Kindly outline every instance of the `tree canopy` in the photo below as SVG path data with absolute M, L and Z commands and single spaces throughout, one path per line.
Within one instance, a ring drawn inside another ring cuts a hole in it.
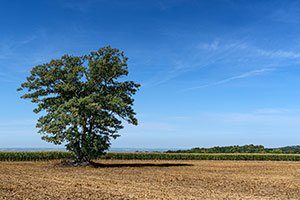
M 123 128 L 123 122 L 126 121 L 131 124 L 137 125 L 137 121 L 133 107 L 133 96 L 137 91 L 140 86 L 132 81 L 127 81 L 124 77 L 128 75 L 127 57 L 124 56 L 124 52 L 120 52 L 118 49 L 107 46 L 87 55 L 81 56 L 65 55 L 58 59 L 52 60 L 48 63 L 36 66 L 31 71 L 31 75 L 27 77 L 27 82 L 23 83 L 18 90 L 28 89 L 26 93 L 20 97 L 24 99 L 32 99 L 30 101 L 38 105 L 33 111 L 41 114 L 36 125 L 42 135 L 42 139 L 55 144 L 62 144 L 64 141 L 68 150 L 75 152 L 77 157 L 76 162 L 79 163 L 88 162 L 104 153 L 104 150 L 108 149 L 110 145 L 110 139 L 119 137 L 118 131 Z

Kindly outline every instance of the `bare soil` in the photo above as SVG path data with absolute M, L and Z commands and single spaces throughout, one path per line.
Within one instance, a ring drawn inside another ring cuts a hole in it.
M 47 199 L 56 200 L 75 199 L 252 199 L 300 199 L 300 162 L 242 161 L 125 161 L 115 160 L 111 161 L 97 160 L 99 164 L 93 167 L 63 167 L 59 165 L 60 161 L 36 162 L 0 162 L 0 199 Z

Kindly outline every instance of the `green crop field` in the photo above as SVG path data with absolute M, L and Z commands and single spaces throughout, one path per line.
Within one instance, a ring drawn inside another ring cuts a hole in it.
M 239 153 L 221 154 L 222 153 L 215 154 L 211 154 L 207 153 L 203 154 L 199 153 L 144 153 L 140 152 L 136 153 L 117 153 L 109 152 L 103 156 L 99 156 L 99 159 L 127 160 L 245 160 L 278 161 L 300 161 L 300 154 L 246 154 Z M 68 159 L 73 158 L 74 154 L 70 152 L 64 151 L 44 151 L 40 152 L 0 152 L 0 161 L 32 161 L 47 160 Z
M 47 160 L 51 160 L 64 159 L 73 158 L 74 156 L 74 154 L 70 152 L 62 151 L 50 151 L 30 152 L 8 152 L 4 151 L 6 152 L 0 152 L 0 161 L 30 161 Z
M 262 160 L 267 161 L 265 160 L 280 161 L 300 161 L 300 155 L 296 154 L 238 154 L 240 153 L 234 154 L 236 153 L 228 154 L 200 154 L 194 153 L 196 154 L 186 153 L 180 153 L 176 154 L 172 153 L 107 153 L 106 155 L 101 158 L 107 159 L 111 159 L 132 160 Z

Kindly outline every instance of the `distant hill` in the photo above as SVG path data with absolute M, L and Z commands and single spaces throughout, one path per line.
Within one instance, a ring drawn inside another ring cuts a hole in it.
M 296 145 L 298 146 L 289 146 L 278 148 L 279 149 L 283 151 L 284 152 L 299 153 L 300 153 L 300 145 Z
M 275 153 L 294 154 L 300 154 L 300 146 L 290 146 L 275 148 L 266 148 L 262 145 L 257 145 L 249 144 L 251 145 L 246 145 L 240 146 L 236 145 L 234 146 L 230 146 L 220 147 L 218 146 L 210 148 L 202 148 L 198 147 L 186 150 L 170 150 L 166 152 L 169 153 Z

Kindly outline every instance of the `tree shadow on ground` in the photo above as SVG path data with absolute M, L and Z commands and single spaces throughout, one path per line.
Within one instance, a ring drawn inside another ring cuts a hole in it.
M 92 162 L 90 166 L 91 166 L 95 168 L 106 168 L 123 167 L 167 167 L 184 166 L 193 166 L 192 164 L 178 163 L 113 163 L 109 164 L 107 163 L 105 164 Z

